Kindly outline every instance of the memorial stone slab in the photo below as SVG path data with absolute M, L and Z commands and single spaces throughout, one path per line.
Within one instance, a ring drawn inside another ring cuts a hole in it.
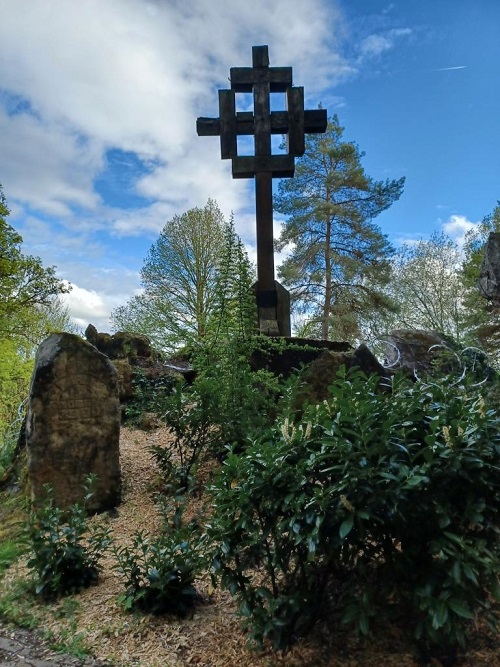
M 120 500 L 121 480 L 119 458 L 120 412 L 119 393 L 117 373 L 110 360 L 92 345 L 73 334 L 59 333 L 51 335 L 41 343 L 37 352 L 29 397 L 26 432 L 28 456 L 28 473 L 33 503 L 39 501 L 45 494 L 44 485 L 49 484 L 53 490 L 55 504 L 63 508 L 83 499 L 83 485 L 90 473 L 97 476 L 92 498 L 87 507 L 91 511 L 102 511 L 116 506 Z

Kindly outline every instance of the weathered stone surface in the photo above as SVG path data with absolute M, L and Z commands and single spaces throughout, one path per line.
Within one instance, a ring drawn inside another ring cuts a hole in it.
M 134 395 L 133 379 L 135 368 L 129 363 L 127 359 L 116 359 L 112 362 L 117 372 L 119 389 L 119 397 L 122 402 L 132 399 Z
M 54 491 L 54 501 L 58 506 L 65 507 L 82 499 L 82 487 L 87 476 L 93 472 L 98 478 L 88 510 L 101 511 L 115 506 L 120 501 L 120 474 L 119 455 L 120 409 L 117 373 L 109 359 L 84 340 L 73 334 L 53 334 L 43 341 L 38 350 L 30 390 L 26 434 L 28 454 L 28 472 L 33 502 L 44 496 L 43 484 L 50 484 Z
M 134 380 L 142 375 L 148 383 L 154 384 L 169 379 L 184 379 L 187 383 L 191 384 L 195 376 L 195 372 L 187 361 L 181 359 L 163 360 L 161 354 L 154 350 L 149 339 L 144 335 L 126 332 L 117 332 L 112 335 L 105 333 L 98 332 L 93 325 L 89 324 L 85 332 L 87 340 L 110 359 L 118 372 L 120 402 L 127 403 L 135 398 Z
M 301 374 L 302 385 L 297 400 L 297 406 L 306 402 L 314 404 L 329 398 L 329 386 L 335 381 L 339 369 L 344 366 L 348 369 L 358 368 L 368 376 L 375 374 L 381 377 L 381 388 L 388 385 L 389 375 L 366 345 L 362 344 L 355 350 L 338 351 L 324 350 Z
M 394 371 L 401 369 L 414 378 L 428 375 L 441 376 L 460 369 L 460 363 L 445 336 L 436 331 L 401 329 L 391 331 L 387 338 L 386 355 L 387 363 Z
M 343 364 L 347 369 L 358 368 L 367 375 L 376 374 L 388 382 L 389 374 L 365 345 L 360 345 L 356 350 L 347 342 L 340 342 L 292 337 L 268 342 L 265 338 L 259 350 L 253 352 L 250 360 L 253 371 L 263 369 L 285 379 L 300 370 L 301 385 L 295 405 L 299 413 L 304 402 L 315 403 L 320 402 L 329 396 L 328 388 L 335 380 L 338 371 Z M 381 387 L 388 383 L 381 382 Z
M 482 296 L 496 303 L 500 303 L 500 233 L 495 233 L 490 233 L 485 247 L 483 259 L 480 271 L 479 286 L 479 290 Z
M 293 373 L 312 362 L 322 355 L 326 349 L 336 353 L 353 352 L 352 346 L 346 342 L 338 342 L 312 339 L 294 338 L 271 339 L 269 343 L 263 336 L 261 348 L 253 352 L 250 361 L 251 366 L 253 370 L 267 370 L 275 375 L 286 379 Z
M 144 335 L 125 332 L 117 332 L 113 335 L 97 332 L 96 328 L 90 323 L 85 332 L 86 339 L 102 353 L 111 359 L 128 359 L 131 364 L 139 358 L 150 358 L 155 355 L 148 337 Z

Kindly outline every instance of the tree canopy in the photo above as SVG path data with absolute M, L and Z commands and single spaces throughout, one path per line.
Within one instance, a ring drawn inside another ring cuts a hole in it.
M 38 344 L 52 329 L 67 329 L 70 324 L 68 311 L 60 300 L 60 295 L 69 291 L 69 286 L 57 277 L 53 267 L 45 268 L 38 257 L 23 254 L 21 247 L 22 238 L 6 220 L 10 212 L 3 191 L 0 185 L 0 394 L 2 398 L 0 402 L 0 440 L 7 427 L 16 416 L 19 405 L 26 397 L 33 365 L 34 353 Z
M 22 238 L 6 220 L 10 212 L 6 200 L 0 185 L 0 338 L 12 337 L 33 338 L 34 333 L 39 331 L 40 320 L 47 316 L 46 309 L 54 308 L 54 298 L 69 291 L 69 286 L 56 276 L 54 267 L 44 267 L 38 257 L 23 254 L 21 248 Z
M 286 216 L 277 245 L 279 251 L 291 246 L 291 253 L 279 269 L 279 275 L 285 286 L 290 289 L 293 302 L 306 316 L 310 323 L 309 334 L 326 339 L 333 337 L 351 338 L 359 335 L 359 316 L 367 311 L 389 309 L 393 306 L 384 294 L 383 287 L 390 278 L 391 245 L 373 219 L 400 198 L 405 179 L 376 181 L 366 175 L 361 164 L 363 155 L 355 144 L 341 140 L 344 131 L 335 115 L 330 121 L 324 135 L 307 135 L 305 155 L 298 160 L 294 178 L 281 181 L 275 199 L 275 209 Z
M 237 293 L 236 284 L 249 282 L 239 272 L 247 270 L 245 262 L 246 252 L 235 234 L 232 222 L 227 222 L 215 201 L 209 199 L 204 208 L 193 208 L 167 222 L 155 243 L 151 246 L 141 272 L 143 292 L 112 312 L 112 328 L 139 332 L 149 336 L 158 349 L 172 350 L 194 338 L 201 339 L 205 337 L 213 323 L 214 313 L 224 311 L 226 319 L 230 318 Z
M 390 297 L 398 304 L 398 312 L 388 318 L 392 328 L 403 328 L 435 330 L 445 334 L 459 343 L 464 342 L 467 332 L 465 307 L 464 303 L 465 291 L 460 272 L 462 257 L 461 252 L 456 242 L 443 233 L 433 233 L 428 240 L 421 239 L 417 243 L 405 244 L 396 253 L 393 265 L 393 272 L 389 288 Z
M 471 333 L 472 342 L 478 345 L 491 355 L 498 365 L 500 342 L 500 309 L 498 305 L 481 295 L 478 285 L 485 247 L 490 233 L 500 233 L 500 201 L 491 213 L 484 217 L 481 223 L 472 229 L 466 234 L 464 246 L 464 259 L 462 267 L 462 278 L 465 290 L 466 323 Z

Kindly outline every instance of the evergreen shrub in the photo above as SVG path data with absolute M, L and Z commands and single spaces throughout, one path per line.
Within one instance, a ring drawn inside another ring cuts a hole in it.
M 421 648 L 449 647 L 451 651 L 465 642 L 467 630 L 480 610 L 492 624 L 496 603 L 500 598 L 498 579 L 500 560 L 498 516 L 500 496 L 500 421 L 497 413 L 486 404 L 481 388 L 444 381 L 432 384 L 414 383 L 396 376 L 391 393 L 378 390 L 378 379 L 342 369 L 330 389 L 330 400 L 306 407 L 298 424 L 285 417 L 260 436 L 243 452 L 230 451 L 211 490 L 215 513 L 207 531 L 213 543 L 213 578 L 235 596 L 251 638 L 259 643 L 269 639 L 275 649 L 284 649 L 323 617 L 337 618 L 368 634 L 374 615 L 407 619 Z
M 183 507 L 182 503 L 176 502 L 171 505 L 160 496 L 158 499 L 164 522 L 163 531 L 157 536 L 147 535 L 141 531 L 135 534 L 131 548 L 125 546 L 114 549 L 116 568 L 125 579 L 125 591 L 118 599 L 126 610 L 158 614 L 171 613 L 181 617 L 186 615 L 196 603 L 201 599 L 194 585 L 195 579 L 204 567 L 205 559 L 203 547 L 204 541 L 194 523 L 183 524 L 182 519 Z
M 91 489 L 96 477 L 90 475 L 86 482 L 83 503 L 75 503 L 65 510 L 54 505 L 51 487 L 45 484 L 46 501 L 31 512 L 28 525 L 28 534 L 32 554 L 27 566 L 36 575 L 35 592 L 47 599 L 76 592 L 96 582 L 99 575 L 99 562 L 111 542 L 109 529 L 101 523 L 89 524 L 86 506 L 92 495 Z

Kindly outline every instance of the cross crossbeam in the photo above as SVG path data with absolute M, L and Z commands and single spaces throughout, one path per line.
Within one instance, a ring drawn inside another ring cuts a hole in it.
M 232 159 L 232 178 L 254 178 L 256 185 L 257 241 L 257 300 L 261 329 L 266 329 L 261 322 L 275 322 L 268 327 L 271 333 L 290 335 L 289 295 L 274 279 L 272 178 L 294 177 L 295 159 L 305 153 L 305 133 L 324 133 L 327 126 L 327 114 L 325 109 L 304 110 L 304 88 L 292 86 L 292 67 L 269 67 L 268 46 L 253 46 L 252 51 L 252 67 L 236 67 L 230 69 L 231 89 L 219 90 L 219 118 L 197 118 L 197 132 L 199 136 L 220 136 L 221 159 Z M 245 135 L 254 135 L 255 154 L 251 156 L 238 156 L 237 137 Z M 237 93 L 253 93 L 254 112 L 236 112 L 236 97 Z M 287 152 L 282 154 L 272 154 L 271 136 L 277 134 L 287 135 Z M 271 111 L 270 97 L 271 93 L 286 93 L 286 111 Z

